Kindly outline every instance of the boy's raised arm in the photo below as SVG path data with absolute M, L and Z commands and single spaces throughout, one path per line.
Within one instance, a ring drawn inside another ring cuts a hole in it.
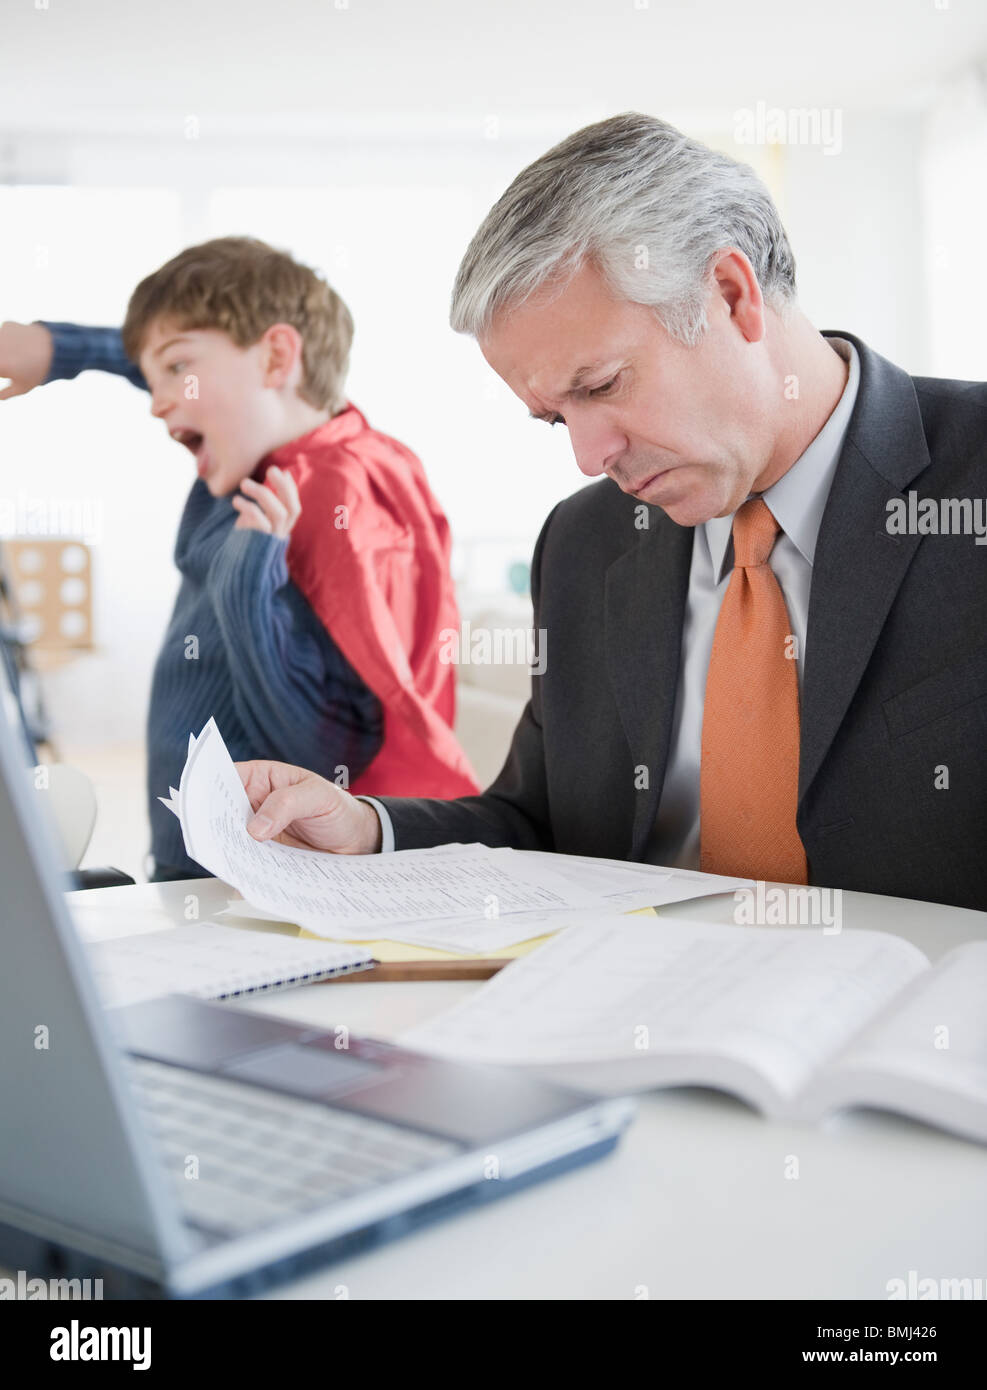
M 38 321 L 29 324 L 7 321 L 0 325 L 0 377 L 10 378 L 10 385 L 0 392 L 0 400 L 24 394 L 38 386 L 56 380 L 73 378 L 85 370 L 99 370 L 123 376 L 137 386 L 146 390 L 146 382 L 140 370 L 126 357 L 119 328 L 91 326 L 60 322 Z
M 141 370 L 129 359 L 124 351 L 120 329 L 115 327 L 86 326 L 72 323 L 39 321 L 37 326 L 46 328 L 51 336 L 53 350 L 50 368 L 44 382 L 73 378 L 85 370 L 99 370 L 124 377 L 137 387 L 148 389 Z

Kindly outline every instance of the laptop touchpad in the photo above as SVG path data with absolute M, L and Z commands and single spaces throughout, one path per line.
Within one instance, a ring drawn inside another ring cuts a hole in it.
M 332 1052 L 286 1042 L 261 1052 L 256 1052 L 221 1065 L 218 1071 L 231 1077 L 312 1098 L 324 1099 L 361 1086 L 393 1071 L 392 1067 L 344 1053 Z

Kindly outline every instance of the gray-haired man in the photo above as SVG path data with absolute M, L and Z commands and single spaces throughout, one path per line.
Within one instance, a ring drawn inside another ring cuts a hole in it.
M 452 801 L 386 798 L 368 805 L 301 769 L 263 762 L 240 765 L 256 816 L 251 831 L 346 854 L 464 840 L 646 861 L 987 907 L 987 550 L 962 522 L 987 496 L 987 386 L 909 376 L 847 333 L 821 335 L 797 306 L 793 254 L 771 199 L 752 171 L 650 117 L 629 114 L 582 129 L 523 171 L 486 217 L 464 257 L 453 294 L 452 327 L 476 336 L 486 359 L 538 419 L 567 427 L 580 470 L 607 479 L 559 503 L 542 527 L 531 569 L 536 628 L 547 633 L 547 653 L 500 776 L 483 795 Z

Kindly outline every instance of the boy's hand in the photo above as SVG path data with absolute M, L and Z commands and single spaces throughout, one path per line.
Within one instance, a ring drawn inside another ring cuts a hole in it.
M 248 825 L 248 832 L 259 841 L 275 839 L 286 845 L 343 854 L 369 854 L 379 852 L 382 838 L 380 822 L 373 808 L 322 777 L 298 767 L 274 761 L 254 760 L 235 764 L 255 815 Z
M 269 487 L 250 478 L 245 478 L 240 487 L 247 496 L 235 495 L 232 499 L 232 505 L 239 513 L 234 529 L 254 529 L 286 539 L 301 513 L 301 506 L 298 491 L 293 476 L 272 465 L 266 475 L 273 485 L 274 491 Z
M 45 381 L 51 366 L 53 351 L 53 344 L 50 332 L 44 325 L 37 323 L 26 324 L 6 320 L 0 326 L 0 378 L 10 378 L 10 384 L 0 391 L 0 401 L 24 394 Z

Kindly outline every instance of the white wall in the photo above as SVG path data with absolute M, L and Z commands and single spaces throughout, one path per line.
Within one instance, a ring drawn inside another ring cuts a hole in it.
M 817 148 L 805 146 L 786 148 L 783 205 L 786 228 L 795 253 L 801 305 L 819 328 L 848 330 L 912 373 L 927 373 L 932 367 L 925 276 L 925 238 L 920 166 L 924 123 L 922 113 L 902 111 L 882 114 L 859 111 L 844 114 L 841 153 L 830 157 Z
M 92 544 L 96 653 L 80 658 L 45 682 L 56 727 L 69 742 L 130 740 L 141 736 L 151 663 L 177 585 L 170 557 L 177 516 L 188 487 L 188 473 L 160 425 L 154 429 L 145 395 L 121 380 L 90 373 L 75 381 L 54 384 L 29 396 L 0 403 L 0 448 L 3 496 L 30 508 L 38 501 L 67 510 L 78 503 Z M 0 188 L 0 213 L 4 250 L 0 273 L 0 317 L 15 319 L 52 318 L 96 323 L 117 320 L 131 289 L 149 265 L 168 256 L 182 236 L 179 198 L 171 191 L 133 194 L 122 190 Z
M 964 379 L 987 380 L 987 336 L 984 332 L 987 286 L 980 270 L 978 254 L 987 222 L 987 65 L 973 66 L 942 90 L 926 122 L 921 168 L 926 216 L 925 266 L 931 312 L 932 373 Z

